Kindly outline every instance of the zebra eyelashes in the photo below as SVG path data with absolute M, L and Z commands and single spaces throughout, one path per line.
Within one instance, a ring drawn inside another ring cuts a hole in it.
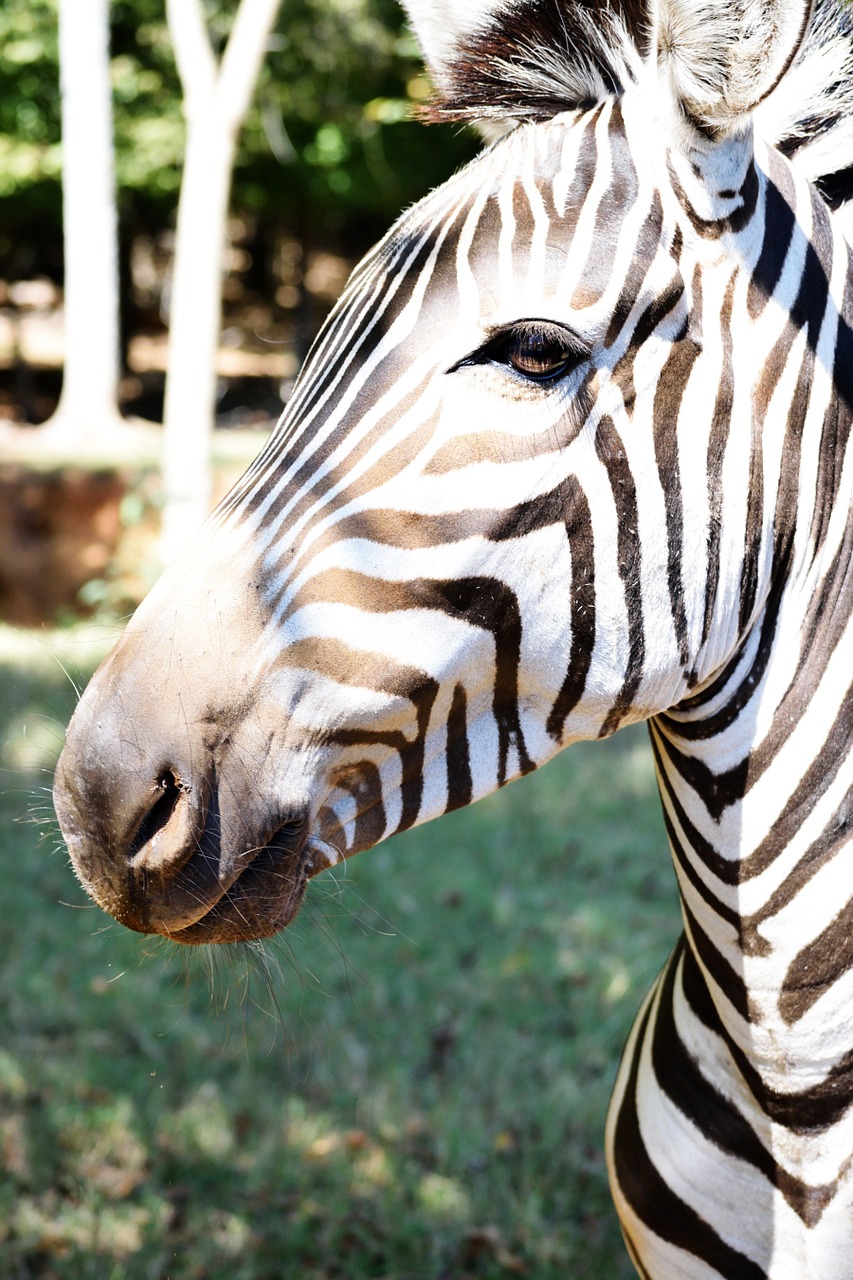
M 461 368 L 483 365 L 502 367 L 528 382 L 544 385 L 552 385 L 571 373 L 589 357 L 589 351 L 576 335 L 562 325 L 550 321 L 526 320 L 495 330 L 484 345 L 452 367 L 448 372 L 454 372 Z
M 567 332 L 558 326 L 526 325 L 513 329 L 507 337 L 503 339 L 500 353 L 506 363 L 517 373 L 533 381 L 552 381 L 562 376 L 582 360 L 586 353 L 581 353 L 571 341 Z

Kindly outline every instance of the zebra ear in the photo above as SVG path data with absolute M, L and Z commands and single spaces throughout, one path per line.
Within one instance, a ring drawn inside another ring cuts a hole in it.
M 416 35 L 429 70 L 438 89 L 442 88 L 446 74 L 465 41 L 485 29 L 499 12 L 507 6 L 507 0 L 401 0 L 403 8 Z
M 651 13 L 659 73 L 666 79 L 683 117 L 703 133 L 719 137 L 737 131 L 760 102 L 773 91 L 795 59 L 807 33 L 812 9 L 812 0 L 734 0 L 729 4 L 719 0 L 652 0 Z

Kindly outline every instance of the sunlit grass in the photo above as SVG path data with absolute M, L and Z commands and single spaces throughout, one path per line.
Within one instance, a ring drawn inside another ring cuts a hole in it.
M 535 1280 L 631 1277 L 606 1189 L 601 1136 L 610 1084 L 631 1017 L 679 928 L 647 747 L 641 731 L 572 750 L 535 777 L 459 814 L 390 842 L 314 882 L 297 925 L 263 950 L 186 951 L 129 934 L 86 903 L 61 850 L 49 808 L 50 774 L 79 684 L 112 637 L 0 632 L 0 850 L 4 885 L 0 910 L 0 998 L 4 1012 L 0 1062 L 0 1276 L 103 1280 L 278 1280 L 282 1277 L 405 1280 L 526 1275 Z

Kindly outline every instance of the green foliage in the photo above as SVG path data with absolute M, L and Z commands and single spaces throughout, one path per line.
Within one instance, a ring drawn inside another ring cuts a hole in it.
M 153 206 L 168 210 L 174 205 L 179 187 L 183 153 L 184 135 L 180 88 L 164 12 L 164 0 L 113 0 L 111 7 L 111 44 L 117 186 L 124 206 L 134 196 Z
M 55 148 L 59 140 L 59 88 L 57 74 L 57 41 L 55 0 L 5 0 L 0 12 L 0 75 L 3 91 L 0 95 L 0 133 L 8 146 L 14 141 L 33 156 L 40 154 L 46 158 L 46 171 L 53 175 L 56 171 Z M 0 170 L 1 191 L 5 196 L 12 187 L 16 177 Z M 33 158 L 30 166 L 34 173 L 39 167 Z M 26 167 L 22 162 L 19 167 L 23 171 Z
M 300 208 L 338 219 L 352 213 L 377 213 L 386 220 L 445 177 L 475 150 L 472 140 L 447 129 L 429 130 L 410 119 L 411 108 L 430 92 L 414 40 L 404 26 L 400 6 L 391 0 L 285 0 L 278 32 L 261 77 L 255 108 L 246 126 L 237 174 L 238 190 L 265 203 L 272 195 L 277 207 L 295 217 Z
M 624 731 L 611 742 L 573 747 L 546 769 L 482 803 L 394 840 L 315 880 L 299 921 L 262 953 L 225 949 L 201 955 L 130 935 L 84 902 L 48 820 L 41 845 L 35 827 L 19 824 L 30 792 L 36 818 L 49 819 L 48 778 L 75 695 L 58 662 L 78 676 L 91 662 L 78 633 L 47 645 L 0 631 L 0 840 L 6 871 L 0 909 L 0 996 L 5 1012 L 0 1062 L 0 1274 L 22 1280 L 45 1276 L 78 1280 L 260 1280 L 291 1275 L 302 1280 L 440 1280 L 523 1276 L 538 1280 L 629 1280 L 631 1273 L 606 1188 L 601 1134 L 610 1085 L 629 1021 L 680 928 L 647 747 L 642 731 Z
M 0 199 L 3 205 L 3 217 L 0 221 L 0 259 L 12 257 L 18 273 L 25 276 L 36 253 L 36 242 L 50 226 L 59 227 L 61 215 L 58 58 L 55 0 L 5 0 L 0 7 Z
M 426 129 L 407 118 L 411 107 L 429 91 L 416 48 L 395 0 L 285 0 L 241 139 L 232 192 L 235 211 L 261 214 L 269 226 L 322 240 L 339 237 L 348 218 L 345 235 L 359 252 L 401 209 L 445 177 L 474 151 L 473 139 L 445 129 Z M 24 239 L 36 253 L 37 243 L 61 241 L 59 69 L 57 63 L 57 0 L 5 0 L 0 9 L 0 196 L 5 201 L 0 260 Z M 111 7 L 116 174 L 122 215 L 127 231 L 154 231 L 172 222 L 179 188 L 184 138 L 180 87 L 166 23 L 164 0 L 113 0 Z M 223 48 L 237 5 L 236 0 L 212 0 L 206 7 L 214 47 Z

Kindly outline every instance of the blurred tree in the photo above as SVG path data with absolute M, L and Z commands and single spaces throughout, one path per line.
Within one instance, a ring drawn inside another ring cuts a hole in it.
M 61 397 L 49 429 L 72 443 L 90 441 L 113 429 L 120 420 L 118 405 L 119 357 L 117 237 L 109 53 L 108 0 L 59 0 L 59 43 L 62 125 L 62 195 L 64 263 L 64 370 Z
M 187 125 L 170 302 L 169 350 L 164 413 L 164 484 L 163 543 L 167 554 L 172 554 L 204 520 L 212 504 L 211 439 L 215 411 L 216 359 L 220 338 L 222 277 L 230 186 L 238 134 L 250 102 L 280 0 L 241 0 L 220 60 L 213 50 L 201 0 L 167 0 L 167 15 L 183 90 L 183 109 Z
M 463 131 L 446 127 L 425 128 L 410 118 L 411 108 L 430 92 L 418 52 L 396 0 L 287 0 L 270 36 L 255 95 L 240 132 L 231 185 L 232 225 L 240 230 L 240 280 L 229 294 L 229 324 L 244 319 L 242 285 L 248 289 L 260 333 L 268 323 L 304 353 L 336 284 L 329 279 L 319 295 L 312 265 L 326 250 L 347 260 L 361 255 L 397 214 L 474 153 L 477 142 Z M 156 328 L 180 185 L 186 137 L 180 80 L 166 18 L 166 0 L 110 0 L 115 156 L 125 329 Z M 44 274 L 62 280 L 59 77 L 56 16 L 59 0 L 0 0 L 0 281 Z M 181 7 L 190 13 L 203 3 L 204 23 L 216 67 L 233 28 L 239 0 L 187 0 Z M 129 266 L 134 245 L 136 263 L 144 260 L 153 286 L 134 287 Z M 69 0 L 74 19 L 83 5 Z M 160 413 L 155 398 L 148 413 Z M 145 394 L 158 388 L 147 380 Z M 204 314 L 196 304 L 195 322 Z
M 450 126 L 426 128 L 407 118 L 410 108 L 429 92 L 417 50 L 396 0 L 288 0 L 274 29 L 256 95 L 240 137 L 232 186 L 232 209 L 270 227 L 269 240 L 283 231 L 298 238 L 306 227 L 315 242 L 355 256 L 364 250 L 404 205 L 411 203 L 475 152 L 472 137 Z M 0 269 L 9 279 L 35 270 L 61 279 L 61 228 L 59 90 L 55 0 L 1 0 L 0 11 Z M 153 235 L 172 224 L 180 181 L 185 132 L 179 80 L 165 16 L 165 0 L 113 0 L 110 6 L 116 173 L 123 240 L 138 234 Z M 238 0 L 204 0 L 208 31 L 217 50 L 225 43 Z

